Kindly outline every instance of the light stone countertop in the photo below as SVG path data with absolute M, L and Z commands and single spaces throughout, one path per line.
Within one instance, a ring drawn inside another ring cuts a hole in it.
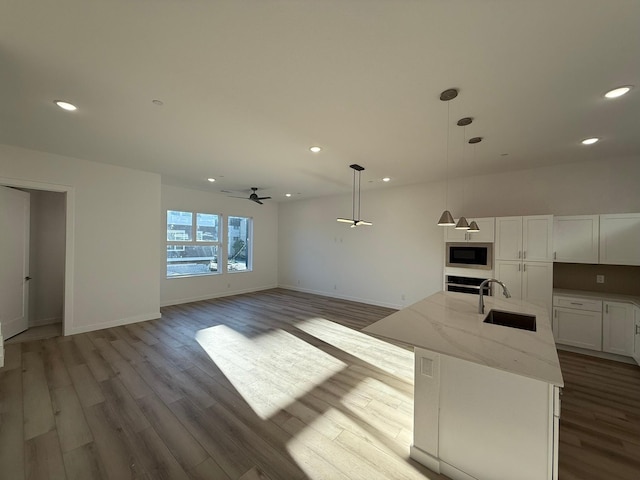
M 611 293 L 578 290 L 558 289 L 553 289 L 553 295 L 577 297 L 583 298 L 604 300 L 607 301 L 614 301 L 630 303 L 640 307 L 640 297 L 636 296 Z
M 546 309 L 521 300 L 498 297 L 484 297 L 486 314 L 492 309 L 536 315 L 537 332 L 484 323 L 485 314 L 478 314 L 478 296 L 451 292 L 438 292 L 383 319 L 363 329 L 363 332 L 398 341 L 431 351 L 549 383 L 560 387 L 564 385 L 551 326 Z

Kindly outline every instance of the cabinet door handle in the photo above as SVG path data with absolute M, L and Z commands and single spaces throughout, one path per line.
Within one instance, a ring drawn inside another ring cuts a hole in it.
M 640 325 L 635 325 L 635 333 L 636 335 L 640 335 Z
M 523 259 L 526 259 L 526 251 L 523 251 Z
M 526 264 L 523 264 L 523 271 L 526 272 Z
M 571 305 L 577 305 L 581 306 L 584 304 L 575 302 L 570 302 Z
M 554 309 L 554 318 L 557 318 L 557 311 L 558 313 L 557 309 Z
M 518 257 L 519 259 L 522 258 L 522 253 L 519 249 L 518 253 Z
M 609 311 L 609 306 L 607 303 L 605 306 L 605 311 L 608 315 Z
M 554 253 L 553 257 L 555 261 L 557 258 L 557 252 L 554 252 Z

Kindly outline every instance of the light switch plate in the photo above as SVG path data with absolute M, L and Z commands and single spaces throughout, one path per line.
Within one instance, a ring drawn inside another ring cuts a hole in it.
M 605 276 L 603 275 L 596 275 L 596 282 L 600 284 L 606 283 L 605 282 Z

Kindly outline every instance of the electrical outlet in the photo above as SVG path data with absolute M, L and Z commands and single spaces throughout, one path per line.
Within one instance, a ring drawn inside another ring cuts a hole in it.
M 606 283 L 605 282 L 605 276 L 603 275 L 596 275 L 596 282 L 600 284 Z

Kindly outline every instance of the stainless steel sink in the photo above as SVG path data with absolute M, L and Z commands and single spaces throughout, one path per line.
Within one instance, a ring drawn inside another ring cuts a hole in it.
M 536 331 L 536 317 L 532 315 L 523 314 L 492 309 L 488 313 L 483 322 L 487 323 L 504 326 L 532 331 Z

